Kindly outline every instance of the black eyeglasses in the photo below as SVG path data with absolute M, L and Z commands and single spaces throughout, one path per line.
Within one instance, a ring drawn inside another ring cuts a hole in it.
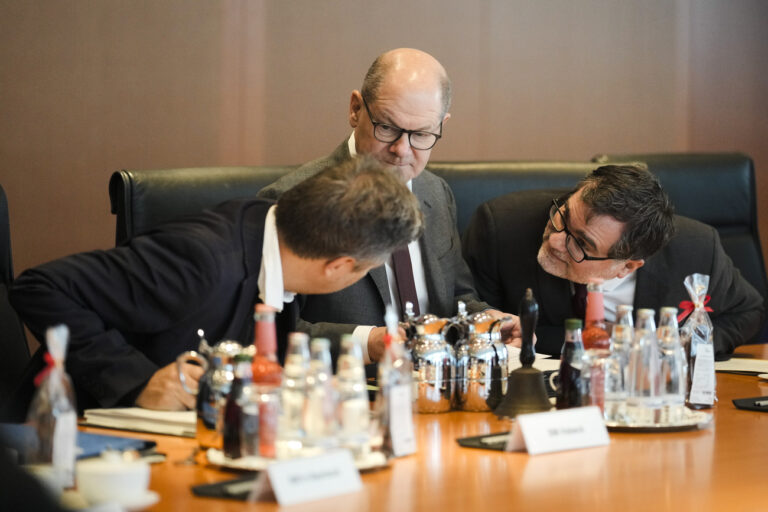
M 408 134 L 408 140 L 411 147 L 417 150 L 428 150 L 434 147 L 434 146 L 441 137 L 442 127 L 442 121 L 440 124 L 440 133 L 438 134 L 420 130 L 408 130 L 390 124 L 380 123 L 374 121 L 366 101 L 363 96 L 363 102 L 369 117 L 374 128 L 373 133 L 375 138 L 379 141 L 385 143 L 393 143 L 400 139 L 403 133 Z
M 593 257 L 587 255 L 580 241 L 568 229 L 560 206 L 555 199 L 553 199 L 549 214 L 550 223 L 556 232 L 566 232 L 566 248 L 569 255 L 576 263 L 580 263 L 584 261 L 601 261 L 615 259 L 610 257 Z

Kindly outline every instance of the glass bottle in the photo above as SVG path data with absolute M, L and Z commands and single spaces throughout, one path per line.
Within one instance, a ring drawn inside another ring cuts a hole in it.
M 620 305 L 617 307 L 616 322 L 611 328 L 610 353 L 610 360 L 607 364 L 606 370 L 605 393 L 605 419 L 611 422 L 626 423 L 626 408 L 628 373 L 629 355 L 633 339 L 634 329 L 632 313 L 634 307 L 630 305 Z
M 310 364 L 309 337 L 306 333 L 294 332 L 289 334 L 283 374 L 283 379 L 281 391 L 281 412 L 278 431 L 280 444 L 286 451 L 286 456 L 294 455 L 300 452 L 305 434 L 303 428 L 303 411 L 305 403 L 307 390 L 306 383 Z
M 223 451 L 226 456 L 232 459 L 240 458 L 242 454 L 241 449 L 241 430 L 243 419 L 242 401 L 244 388 L 252 383 L 251 355 L 245 354 L 238 354 L 234 356 L 235 368 L 235 374 L 230 391 L 227 396 L 223 414 Z
M 253 344 L 257 348 L 252 362 L 253 384 L 280 386 L 282 381 L 282 368 L 278 363 L 276 354 L 277 344 L 275 321 L 275 310 L 268 305 L 259 303 L 255 307 L 254 321 L 255 319 L 254 340 Z
M 587 285 L 587 297 L 584 327 L 582 334 L 582 340 L 585 350 L 608 350 L 610 346 L 610 335 L 606 326 L 604 309 L 602 285 L 599 283 L 592 282 Z
M 646 425 L 660 422 L 661 393 L 660 384 L 660 355 L 656 333 L 655 318 L 655 311 L 651 309 L 640 309 L 637 313 L 637 322 L 629 358 L 627 412 L 629 421 L 637 425 Z
M 604 414 L 605 392 L 605 368 L 606 360 L 610 354 L 610 335 L 606 326 L 604 309 L 602 285 L 598 282 L 589 282 L 587 286 L 587 292 L 584 328 L 582 332 L 582 340 L 585 352 L 581 373 L 584 401 L 585 405 L 597 405 Z
M 256 351 L 252 361 L 253 387 L 250 399 L 258 402 L 258 438 L 259 454 L 264 457 L 274 458 L 276 454 L 276 441 L 280 408 L 278 392 L 282 382 L 282 368 L 278 363 L 276 354 L 277 344 L 275 321 L 275 310 L 271 307 L 261 303 L 255 305 L 255 315 L 254 344 Z
M 341 352 L 338 359 L 337 376 L 337 385 L 339 401 L 338 410 L 338 416 L 340 424 L 340 438 L 342 446 L 350 450 L 356 458 L 367 454 L 369 445 L 370 409 L 361 347 L 350 334 L 344 334 L 341 339 Z
M 663 307 L 660 311 L 660 320 L 657 334 L 661 355 L 660 372 L 662 403 L 662 421 L 666 423 L 678 423 L 682 418 L 684 412 L 687 387 L 687 380 L 688 366 L 685 353 L 680 341 L 677 317 L 677 308 L 671 307 Z
M 413 380 L 411 359 L 399 338 L 397 326 L 397 314 L 390 305 L 386 308 L 385 321 L 387 329 L 384 355 L 378 366 L 378 380 L 379 388 L 375 403 L 375 413 L 381 433 L 383 453 L 388 457 L 392 456 L 397 457 L 413 453 L 416 448 L 416 444 L 413 425 Z
M 306 436 L 306 444 L 311 447 L 324 448 L 333 448 L 337 445 L 338 424 L 336 415 L 338 399 L 332 381 L 332 371 L 330 351 L 330 341 L 325 338 L 315 338 L 310 341 L 310 363 L 307 381 L 307 396 L 303 413 L 303 425 Z
M 581 329 L 582 323 L 581 319 L 570 318 L 565 320 L 565 339 L 561 351 L 560 368 L 558 374 L 559 380 L 556 391 L 556 409 L 563 409 L 582 406 L 581 370 L 584 351 Z

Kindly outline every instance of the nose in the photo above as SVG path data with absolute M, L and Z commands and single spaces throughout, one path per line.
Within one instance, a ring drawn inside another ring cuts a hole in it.
M 566 241 L 567 235 L 565 231 L 557 232 L 552 229 L 550 230 L 549 241 L 550 245 L 555 249 L 559 251 L 564 252 L 567 250 L 566 245 Z
M 395 154 L 401 158 L 407 155 L 411 150 L 408 133 L 403 132 L 400 137 L 389 145 L 389 151 Z

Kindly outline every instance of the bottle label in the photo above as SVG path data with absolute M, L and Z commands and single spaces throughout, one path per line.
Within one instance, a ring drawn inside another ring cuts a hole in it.
M 390 428 L 393 454 L 398 457 L 414 453 L 416 450 L 416 444 L 414 431 L 411 392 L 411 386 L 407 384 L 391 386 L 390 391 Z
M 689 400 L 691 404 L 705 404 L 710 405 L 714 404 L 715 392 L 715 379 L 714 356 L 713 345 L 698 339 L 693 339 L 696 346 L 696 353 L 693 368 L 693 372 L 691 390 Z
M 54 468 L 59 472 L 60 482 L 63 488 L 70 488 L 74 486 L 74 474 L 77 425 L 77 418 L 74 410 L 61 413 L 57 416 L 53 436 L 53 446 L 52 463 Z

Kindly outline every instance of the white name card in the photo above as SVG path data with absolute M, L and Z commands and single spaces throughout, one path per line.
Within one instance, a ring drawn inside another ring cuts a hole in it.
M 507 445 L 507 451 L 518 451 L 527 450 L 530 455 L 606 445 L 609 444 L 609 437 L 599 408 L 595 406 L 589 406 L 546 412 L 518 415 Z
M 360 476 L 350 452 L 345 450 L 338 450 L 313 457 L 299 458 L 274 462 L 267 467 L 267 481 L 257 482 L 256 487 L 265 486 L 273 491 L 279 505 L 286 506 L 359 491 L 362 487 Z M 263 487 L 255 492 L 262 497 L 267 490 Z

